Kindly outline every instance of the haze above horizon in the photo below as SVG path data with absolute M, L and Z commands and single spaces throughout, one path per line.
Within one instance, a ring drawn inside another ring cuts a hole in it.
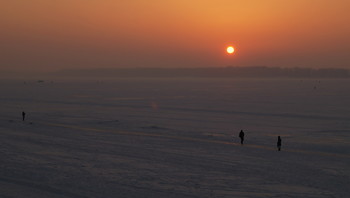
M 167 1 L 151 0 L 118 1 L 106 0 L 64 0 L 58 1 L 36 0 L 26 1 L 22 0 L 0 1 L 0 25 L 2 29 L 0 33 L 0 70 L 53 70 L 71 68 L 170 67 L 214 67 L 263 65 L 275 67 L 350 68 L 350 26 L 348 22 L 350 15 L 350 1 L 342 0 L 297 0 L 291 1 L 267 0 L 263 1 L 257 0 L 238 1 L 234 0 L 200 1 L 171 0 Z M 229 56 L 225 49 L 230 45 L 235 46 L 235 53 Z

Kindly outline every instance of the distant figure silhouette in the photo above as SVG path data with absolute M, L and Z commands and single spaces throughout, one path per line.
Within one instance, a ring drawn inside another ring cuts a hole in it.
M 278 151 L 282 150 L 281 149 L 281 143 L 282 141 L 280 136 L 278 136 L 277 147 L 278 147 Z
M 241 140 L 241 144 L 243 144 L 244 138 L 244 133 L 242 129 L 239 134 L 239 136 Z
M 22 120 L 25 121 L 25 116 L 26 114 L 23 110 L 22 112 Z

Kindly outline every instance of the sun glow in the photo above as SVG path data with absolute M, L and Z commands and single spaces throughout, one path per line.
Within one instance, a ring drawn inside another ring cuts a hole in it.
M 226 50 L 228 54 L 233 54 L 235 50 L 233 47 L 234 46 L 228 46 Z

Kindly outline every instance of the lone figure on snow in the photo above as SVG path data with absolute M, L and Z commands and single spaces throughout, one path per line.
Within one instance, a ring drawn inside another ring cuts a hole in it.
M 277 147 L 279 152 L 281 149 L 281 143 L 282 141 L 280 136 L 278 136 Z
M 22 113 L 22 118 L 23 122 L 25 120 L 25 116 L 26 114 L 23 110 Z
M 241 144 L 243 145 L 244 137 L 244 133 L 242 129 L 239 134 L 239 136 L 241 140 Z

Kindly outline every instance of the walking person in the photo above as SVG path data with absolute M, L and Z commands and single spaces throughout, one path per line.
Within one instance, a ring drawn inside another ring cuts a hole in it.
M 243 146 L 244 136 L 245 135 L 242 129 L 239 134 L 239 136 L 241 140 L 241 143 Z
M 282 141 L 280 136 L 278 136 L 277 147 L 279 152 L 281 149 L 281 143 Z
M 22 112 L 22 121 L 25 121 L 25 116 L 26 114 L 23 110 Z

